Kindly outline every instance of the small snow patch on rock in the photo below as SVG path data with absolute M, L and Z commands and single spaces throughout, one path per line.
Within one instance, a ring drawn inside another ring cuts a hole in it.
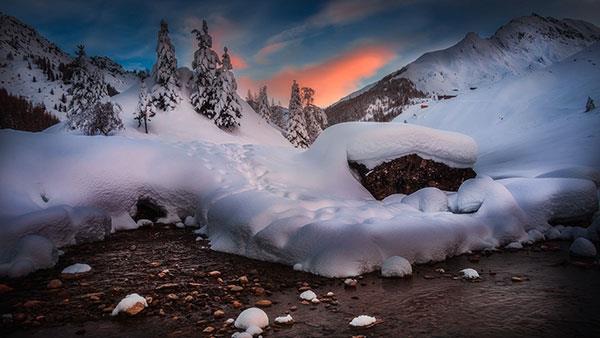
M 355 327 L 363 327 L 371 325 L 375 323 L 377 318 L 366 315 L 360 315 L 354 318 L 353 318 L 349 325 Z
M 313 291 L 309 290 L 302 292 L 299 297 L 304 300 L 311 301 L 317 297 L 317 296 Z
M 410 262 L 404 258 L 399 256 L 393 256 L 386 259 L 383 263 L 381 269 L 381 275 L 384 277 L 403 277 L 408 276 L 412 274 L 412 268 Z
M 154 223 L 150 220 L 146 219 L 140 219 L 135 223 L 139 226 L 137 227 L 153 226 Z
M 87 264 L 77 263 L 72 265 L 71 265 L 62 270 L 63 275 L 64 274 L 74 274 L 85 273 L 91 271 L 92 267 Z
M 461 274 L 464 279 L 475 279 L 480 278 L 480 277 L 477 271 L 471 268 L 467 268 L 460 271 Z
M 569 249 L 570 253 L 576 256 L 587 257 L 595 257 L 597 253 L 596 247 L 594 245 L 591 241 L 582 237 L 578 237 L 572 244 Z
M 294 320 L 290 314 L 286 315 L 288 316 L 280 316 L 275 318 L 275 323 L 282 324 L 292 324 Z
M 523 247 L 523 245 L 519 242 L 512 242 L 505 246 L 505 249 L 510 249 L 515 250 L 524 248 Z
M 134 315 L 140 312 L 146 307 L 148 306 L 146 299 L 142 297 L 136 293 L 128 295 L 118 303 L 116 307 L 112 310 L 111 316 L 115 316 L 121 312 L 125 312 L 131 315 Z
M 246 330 L 252 326 L 260 328 L 263 328 L 269 325 L 269 320 L 267 314 L 262 310 L 256 307 L 252 307 L 242 311 L 235 321 L 234 325 L 237 328 Z

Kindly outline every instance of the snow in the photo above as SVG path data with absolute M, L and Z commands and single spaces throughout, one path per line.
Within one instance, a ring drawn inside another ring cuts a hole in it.
M 401 277 L 410 276 L 412 273 L 412 267 L 409 261 L 402 257 L 398 256 L 393 256 L 386 259 L 383 263 L 381 269 L 381 275 L 384 277 Z
M 511 249 L 515 250 L 522 249 L 523 247 L 523 245 L 519 242 L 512 242 L 505 246 L 506 249 Z
M 120 312 L 124 312 L 138 303 L 142 303 L 144 307 L 149 307 L 145 298 L 136 293 L 133 293 L 128 295 L 120 301 L 117 305 L 113 310 L 111 314 L 111 316 L 115 316 L 119 314 Z
M 191 216 L 187 216 L 184 220 L 184 225 L 187 227 L 197 227 L 197 223 L 195 217 Z
M 573 242 L 569 249 L 570 253 L 577 256 L 586 257 L 595 257 L 597 253 L 596 247 L 594 245 L 591 241 L 583 237 L 579 237 Z
M 303 292 L 302 292 L 299 297 L 304 300 L 309 301 L 313 301 L 311 300 L 316 299 L 317 295 L 311 290 L 307 290 Z
M 27 235 L 18 239 L 13 245 L 4 247 L 0 256 L 0 276 L 6 276 L 12 278 L 22 277 L 36 270 L 53 267 L 58 260 L 58 252 L 51 241 L 44 237 L 36 235 Z
M 262 310 L 256 307 L 252 307 L 245 310 L 240 313 L 236 319 L 234 324 L 236 328 L 240 329 L 249 330 L 253 330 L 257 328 L 261 329 L 269 325 L 269 319 L 266 313 Z M 252 334 L 254 333 L 248 332 Z
M 290 314 L 285 315 L 287 316 L 280 316 L 275 318 L 274 321 L 275 323 L 282 324 L 290 324 L 294 322 L 294 321 L 292 317 Z
M 362 327 L 371 325 L 375 323 L 377 318 L 366 315 L 360 315 L 354 318 L 353 318 L 349 325 L 355 327 Z
M 471 268 L 467 268 L 460 271 L 461 274 L 464 279 L 475 279 L 480 278 L 480 277 L 477 271 Z
M 63 274 L 74 274 L 85 273 L 91 271 L 92 267 L 87 264 L 80 263 L 76 263 L 65 268 L 62 271 Z
M 431 187 L 423 188 L 412 194 L 403 198 L 401 203 L 407 204 L 421 211 L 426 212 L 441 212 L 448 211 L 448 198 L 446 194 L 439 189 Z

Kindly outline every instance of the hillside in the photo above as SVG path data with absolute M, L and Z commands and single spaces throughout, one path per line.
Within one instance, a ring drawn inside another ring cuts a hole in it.
M 405 105 L 416 102 L 425 97 L 438 96 L 444 98 L 456 96 L 499 81 L 509 76 L 523 75 L 548 66 L 580 51 L 586 47 L 600 40 L 600 28 L 583 21 L 567 19 L 560 20 L 550 17 L 542 17 L 535 14 L 514 19 L 501 27 L 489 38 L 482 38 L 475 33 L 469 33 L 457 44 L 446 49 L 425 54 L 412 63 L 334 104 L 326 109 L 330 123 L 358 120 L 388 121 L 399 114 Z

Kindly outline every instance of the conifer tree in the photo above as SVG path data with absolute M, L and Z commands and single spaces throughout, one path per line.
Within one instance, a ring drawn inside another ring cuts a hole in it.
M 82 127 L 82 129 L 86 135 L 96 135 L 101 134 L 107 136 L 111 134 L 114 131 L 123 129 L 123 123 L 119 116 L 122 110 L 120 105 L 109 102 L 97 102 L 92 109 L 86 112 L 88 116 L 86 120 L 86 124 Z
M 217 93 L 218 99 L 215 105 L 215 111 L 217 115 L 215 123 L 220 129 L 230 130 L 240 126 L 239 120 L 242 116 L 241 111 L 241 106 L 238 100 L 237 92 L 237 84 L 232 71 L 232 66 L 227 47 L 225 47 L 222 59 L 222 65 L 217 74 L 218 77 L 217 82 L 219 86 L 219 89 Z
M 191 102 L 196 112 L 204 115 L 210 119 L 214 119 L 218 113 L 215 110 L 215 105 L 218 100 L 218 95 L 219 85 L 217 77 L 217 73 L 220 62 L 218 56 L 212 48 L 212 38 L 208 33 L 207 21 L 203 20 L 202 32 L 195 29 L 191 32 L 195 34 L 198 42 L 198 49 L 195 51 L 192 66 L 194 73 L 192 94 L 190 95 Z
M 175 54 L 175 50 L 172 44 L 169 36 L 168 25 L 164 20 L 161 20 L 158 36 L 158 40 L 156 49 L 157 59 L 152 71 L 155 84 L 152 89 L 152 101 L 155 107 L 160 110 L 169 111 L 174 109 L 181 99 L 179 92 L 179 82 L 177 76 L 177 62 Z
M 291 90 L 291 96 L 289 104 L 289 118 L 287 128 L 286 137 L 294 147 L 301 148 L 307 148 L 309 144 L 309 138 L 306 129 L 306 124 L 304 116 L 298 83 L 294 80 Z
M 135 111 L 135 115 L 134 119 L 138 121 L 138 128 L 143 124 L 145 129 L 145 133 L 148 133 L 148 122 L 152 120 L 150 119 L 155 116 L 155 108 L 152 101 L 148 95 L 144 79 L 142 80 L 140 90 L 138 101 L 138 104 Z
M 314 89 L 307 87 L 303 87 L 301 91 L 302 101 L 304 108 L 303 108 L 307 131 L 311 145 L 326 126 L 327 122 L 327 118 L 324 112 L 324 110 L 314 104 L 314 97 L 315 93 Z
M 272 114 L 267 95 L 267 86 L 263 86 L 260 90 L 259 95 L 257 100 L 258 110 L 258 114 L 263 118 L 268 121 L 271 121 L 271 116 Z

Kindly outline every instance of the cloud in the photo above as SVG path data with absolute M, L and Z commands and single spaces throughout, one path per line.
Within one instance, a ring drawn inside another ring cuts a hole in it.
M 278 51 L 291 42 L 301 40 L 316 34 L 315 31 L 329 26 L 339 26 L 356 22 L 383 11 L 407 2 L 408 0 L 338 0 L 327 3 L 319 12 L 305 20 L 302 24 L 287 29 L 269 38 L 266 44 L 255 56 L 256 61 L 260 63 L 265 63 L 269 55 Z
M 264 84 L 268 86 L 269 95 L 274 97 L 276 101 L 280 100 L 284 106 L 288 102 L 290 94 L 290 88 L 293 80 L 297 80 L 301 86 L 314 88 L 316 92 L 315 103 L 321 106 L 326 106 L 335 102 L 352 91 L 357 90 L 362 81 L 376 74 L 378 70 L 387 64 L 395 57 L 395 53 L 387 45 L 379 44 L 364 44 L 320 63 L 301 67 L 286 67 L 269 78 L 257 81 L 249 77 L 239 77 L 239 92 L 244 97 L 247 90 L 257 91 L 260 86 Z

